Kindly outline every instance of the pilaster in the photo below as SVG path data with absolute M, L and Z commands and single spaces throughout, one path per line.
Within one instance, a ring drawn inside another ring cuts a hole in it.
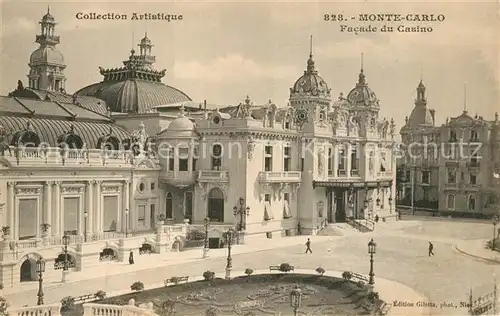
M 51 236 L 52 234 L 52 188 L 53 182 L 51 181 L 46 181 L 44 185 L 44 194 L 45 204 L 44 206 L 45 210 L 43 219 L 43 223 L 49 224 L 50 225 L 47 230 L 47 236 Z
M 96 183 L 95 179 L 87 182 L 87 201 L 86 205 L 88 217 L 85 219 L 87 224 L 87 234 L 93 233 L 94 231 L 94 220 L 95 216 L 94 212 L 95 212 L 93 205 L 94 206 L 93 192 L 94 184 Z
M 95 209 L 95 227 L 94 229 L 96 233 L 98 233 L 102 232 L 102 219 L 101 198 L 101 191 L 102 181 L 101 180 L 97 181 L 96 180 L 96 184 Z
M 63 235 L 62 231 L 63 223 L 62 221 L 63 219 L 61 207 L 61 181 L 58 181 L 54 182 L 54 197 L 55 195 L 54 204 L 54 211 L 55 211 L 53 215 L 54 225 L 55 223 L 54 228 L 53 234 L 56 235 L 61 236 Z
M 10 226 L 11 232 L 12 235 L 14 231 L 18 229 L 17 228 L 15 229 L 14 225 L 15 205 L 15 196 L 14 192 L 15 182 L 7 182 L 7 191 L 8 189 L 7 198 L 7 225 Z

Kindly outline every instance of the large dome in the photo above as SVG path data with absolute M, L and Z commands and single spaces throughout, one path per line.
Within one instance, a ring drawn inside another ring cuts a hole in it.
M 354 88 L 350 91 L 346 98 L 349 103 L 354 106 L 362 106 L 379 107 L 379 101 L 376 95 L 368 86 L 366 82 L 365 77 L 362 69 L 359 75 L 358 82 Z
M 324 79 L 320 76 L 315 68 L 314 62 L 311 55 L 307 62 L 307 70 L 305 70 L 303 75 L 298 79 L 290 90 L 290 97 L 297 96 L 316 96 L 330 99 L 330 89 Z
M 129 79 L 122 81 L 108 80 L 85 87 L 75 93 L 80 96 L 93 96 L 98 98 L 104 100 L 109 107 L 113 112 L 132 113 L 146 113 L 151 111 L 156 106 L 183 102 L 188 101 L 192 101 L 191 98 L 181 91 L 173 87 L 158 82 L 136 79 Z
M 45 63 L 59 65 L 65 65 L 63 54 L 52 46 L 42 46 L 33 52 L 30 57 L 30 64 Z

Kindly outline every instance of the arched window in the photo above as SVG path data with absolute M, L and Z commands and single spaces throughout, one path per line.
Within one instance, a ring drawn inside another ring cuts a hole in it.
M 39 137 L 37 133 L 33 131 L 33 130 L 30 120 L 29 122 L 28 120 L 26 129 L 18 132 L 13 135 L 11 142 L 11 146 L 15 146 L 18 147 L 22 146 L 29 147 L 37 147 L 39 146 L 41 142 Z
M 166 195 L 165 208 L 165 214 L 167 219 L 172 219 L 173 217 L 173 197 L 171 193 L 169 191 Z
M 224 222 L 224 193 L 218 188 L 214 188 L 209 192 L 208 197 L 208 217 L 214 222 Z
M 66 133 L 59 136 L 57 140 L 59 147 L 64 148 L 66 147 L 70 149 L 82 149 L 83 145 L 83 141 L 79 135 L 75 134 L 73 125 L 71 125 L 70 130 L 70 131 Z
M 475 210 L 476 203 L 476 199 L 474 195 L 470 195 L 468 199 L 468 209 L 471 210 Z
M 219 144 L 215 144 L 212 148 L 212 170 L 221 170 L 222 154 L 222 146 Z
M 453 194 L 449 194 L 447 198 L 447 208 L 452 210 L 455 209 L 455 196 Z

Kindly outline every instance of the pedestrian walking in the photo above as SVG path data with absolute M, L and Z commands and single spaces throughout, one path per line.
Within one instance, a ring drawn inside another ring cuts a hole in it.
M 298 222 L 297 227 L 297 235 L 301 235 L 301 224 L 302 223 Z
M 375 216 L 375 221 L 377 224 L 379 220 L 379 216 L 377 213 Z
M 431 255 L 434 256 L 433 250 L 434 246 L 433 246 L 432 242 L 429 242 L 428 252 L 429 258 Z
M 310 247 L 311 243 L 310 238 L 308 238 L 306 243 L 305 246 L 306 244 L 306 249 L 305 253 L 307 254 L 309 251 L 312 255 L 312 251 Z
M 134 258 L 133 253 L 134 252 L 130 251 L 129 258 L 129 263 L 130 265 L 134 264 Z

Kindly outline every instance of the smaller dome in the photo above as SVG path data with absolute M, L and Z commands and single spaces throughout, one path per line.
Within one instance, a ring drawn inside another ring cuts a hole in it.
M 320 76 L 315 68 L 315 64 L 311 54 L 307 62 L 307 68 L 302 76 L 298 79 L 290 90 L 291 97 L 295 95 L 300 96 L 305 95 L 310 96 L 316 96 L 330 99 L 330 89 L 324 79 Z
M 59 51 L 53 47 L 47 46 L 43 47 L 41 47 L 36 50 L 31 54 L 30 59 L 30 64 L 34 64 L 40 62 L 59 65 L 65 65 L 63 54 Z
M 413 128 L 415 128 L 420 125 L 433 125 L 434 121 L 431 111 L 431 110 L 426 107 L 415 107 L 412 111 L 409 118 L 407 125 Z
M 379 101 L 376 95 L 368 86 L 366 82 L 365 77 L 362 69 L 359 75 L 358 82 L 354 88 L 350 91 L 346 98 L 349 103 L 354 106 L 366 106 L 379 107 Z
M 190 119 L 185 116 L 182 116 L 177 118 L 171 122 L 167 129 L 169 131 L 192 131 L 196 128 L 194 124 Z
M 152 42 L 151 41 L 147 36 L 147 34 L 145 37 L 141 39 L 140 43 L 141 45 L 145 44 L 146 45 L 151 45 Z
M 49 13 L 51 12 L 47 12 L 47 14 L 45 14 L 42 18 L 42 22 L 53 22 L 51 23 L 55 22 L 55 21 L 54 17 Z

